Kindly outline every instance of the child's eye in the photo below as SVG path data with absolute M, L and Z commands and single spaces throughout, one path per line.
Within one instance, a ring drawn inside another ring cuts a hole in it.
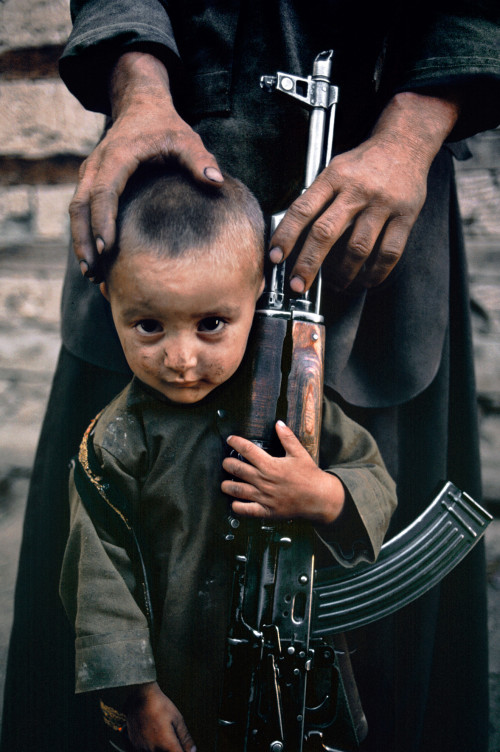
M 215 333 L 222 331 L 227 322 L 223 319 L 216 316 L 204 318 L 198 325 L 198 331 L 202 332 L 206 332 Z
M 135 324 L 135 328 L 142 334 L 153 334 L 158 333 L 162 331 L 162 327 L 160 323 L 153 319 L 145 319 L 140 321 Z

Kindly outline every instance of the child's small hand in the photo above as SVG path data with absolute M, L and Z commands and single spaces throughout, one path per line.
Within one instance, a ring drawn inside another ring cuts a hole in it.
M 137 686 L 127 701 L 126 713 L 127 721 L 127 730 L 130 741 L 136 749 L 147 752 L 196 752 L 196 747 L 180 712 L 172 702 L 162 691 L 156 682 L 145 684 Z
M 243 462 L 234 457 L 225 458 L 223 468 L 231 475 L 240 480 L 224 480 L 221 485 L 222 491 L 233 497 L 232 510 L 241 516 L 266 517 L 284 519 L 300 517 L 321 524 L 330 524 L 340 515 L 345 498 L 345 491 L 340 479 L 319 469 L 291 430 L 279 420 L 275 426 L 278 437 L 286 453 L 285 457 L 273 457 L 250 441 L 236 436 L 230 436 L 226 442 L 247 461 Z

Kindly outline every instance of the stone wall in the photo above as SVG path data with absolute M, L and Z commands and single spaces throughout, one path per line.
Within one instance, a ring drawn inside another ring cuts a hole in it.
M 84 110 L 59 79 L 57 62 L 71 27 L 68 0 L 4 0 L 0 5 L 0 410 L 5 428 L 0 434 L 0 464 L 9 469 L 11 455 L 22 465 L 29 467 L 59 344 L 59 299 L 69 235 L 68 207 L 82 158 L 92 149 L 102 129 L 103 116 Z
M 44 242 L 66 242 L 68 234 L 67 205 L 72 194 L 79 164 L 95 143 L 102 128 L 103 116 L 86 112 L 59 80 L 57 62 L 71 27 L 68 0 L 4 0 L 0 5 L 0 244 Z
M 494 510 L 500 511 L 500 269 L 500 129 L 476 136 L 468 142 L 474 158 L 457 164 L 457 179 L 459 198 L 465 233 L 470 275 L 470 284 L 474 334 L 478 399 L 480 410 L 480 425 L 484 496 Z

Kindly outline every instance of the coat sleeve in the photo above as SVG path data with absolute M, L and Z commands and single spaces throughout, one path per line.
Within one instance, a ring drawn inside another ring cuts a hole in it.
M 387 471 L 375 441 L 369 432 L 346 416 L 337 404 L 325 397 L 323 408 L 323 423 L 321 435 L 320 467 L 340 479 L 346 491 L 346 500 L 342 514 L 332 525 L 317 527 L 316 531 L 338 562 L 344 566 L 351 567 L 363 561 L 370 562 L 375 561 L 397 504 L 395 484 Z
M 110 114 L 108 95 L 109 74 L 118 56 L 129 50 L 144 50 L 153 54 L 165 63 L 168 70 L 177 69 L 179 63 L 177 47 L 165 3 L 160 0 L 71 0 L 73 28 L 60 61 L 60 74 L 67 87 L 87 109 Z
M 475 3 L 464 0 L 453 3 L 437 0 L 433 6 L 417 4 L 401 7 L 388 45 L 386 63 L 385 96 L 401 91 L 423 91 L 437 95 L 448 87 L 456 88 L 459 93 L 461 112 L 458 123 L 448 140 L 457 140 L 497 126 L 500 121 L 500 8 L 497 0 Z
M 458 138 L 496 126 L 499 117 L 500 55 L 498 42 L 499 14 L 497 0 L 475 3 L 468 0 L 453 3 L 437 0 L 434 4 L 401 4 L 401 10 L 392 10 L 393 24 L 388 33 L 385 65 L 381 66 L 382 101 L 398 91 L 423 89 L 440 90 L 447 85 L 459 85 L 464 103 L 464 111 L 453 137 Z M 144 49 L 165 62 L 167 69 L 175 74 L 179 65 L 179 54 L 167 8 L 170 3 L 158 0 L 71 0 L 71 10 L 74 27 L 60 62 L 61 76 L 69 89 L 87 109 L 109 113 L 107 86 L 109 73 L 117 57 L 128 50 Z
M 124 548 L 115 541 L 109 533 L 97 527 L 89 516 L 76 489 L 72 470 L 70 481 L 70 531 L 63 561 L 60 583 L 60 593 L 65 609 L 76 634 L 76 693 L 155 681 L 156 672 L 147 619 L 137 603 L 133 594 L 138 585 L 130 559 Z

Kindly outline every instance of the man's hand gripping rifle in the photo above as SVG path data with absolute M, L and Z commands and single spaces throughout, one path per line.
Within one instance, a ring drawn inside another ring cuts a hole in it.
M 434 586 L 460 561 L 483 534 L 491 518 L 479 505 L 448 482 L 421 517 L 394 539 L 383 546 L 376 565 L 362 565 L 349 573 L 338 566 L 315 573 L 313 525 L 299 520 L 285 522 L 229 517 L 228 541 L 234 546 L 235 560 L 232 602 L 219 724 L 218 752 L 301 752 L 305 749 L 345 752 L 356 749 L 368 731 L 359 700 L 342 631 L 358 627 L 396 611 Z M 286 301 L 284 293 L 284 264 L 274 267 L 256 314 L 248 357 L 251 385 L 242 434 L 272 454 L 276 451 L 275 420 L 284 419 L 314 460 L 318 461 L 323 383 L 324 329 L 320 312 L 321 278 L 316 281 L 314 308 L 308 294 Z M 312 75 L 306 79 L 279 72 L 274 76 L 262 76 L 261 87 L 293 96 L 311 109 L 305 189 L 331 159 L 337 89 L 330 82 L 333 53 L 329 50 L 316 57 Z M 272 216 L 272 234 L 284 213 Z M 335 634 L 335 650 L 324 638 Z

